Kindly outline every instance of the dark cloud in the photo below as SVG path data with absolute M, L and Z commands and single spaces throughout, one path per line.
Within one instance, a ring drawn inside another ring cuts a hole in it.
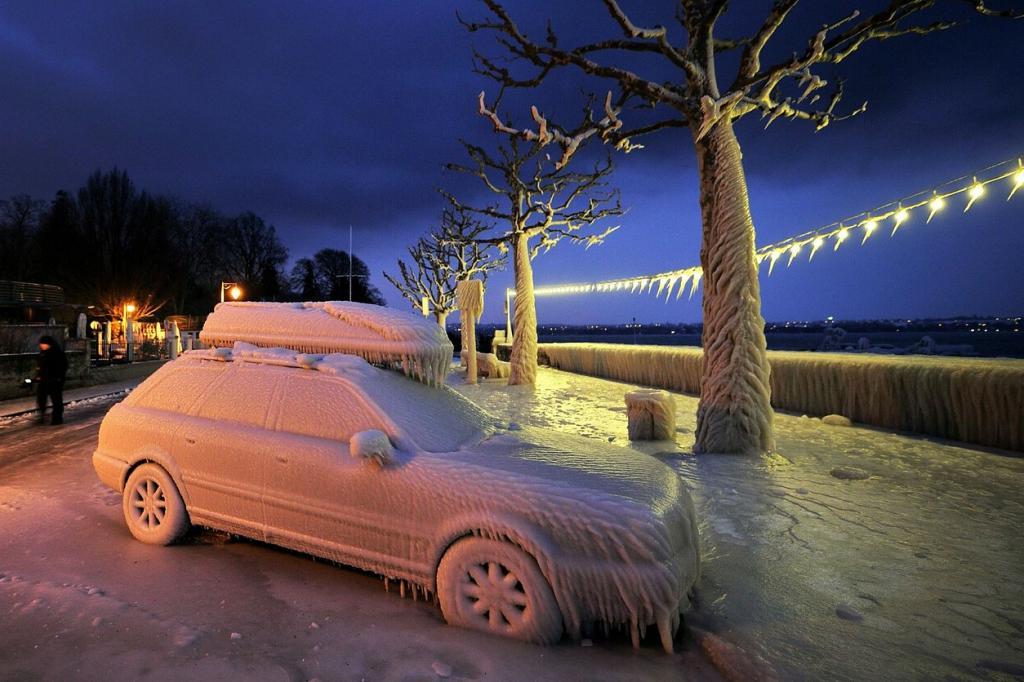
M 275 224 L 297 258 L 324 246 L 345 246 L 349 223 L 376 278 L 436 218 L 441 206 L 434 189 L 442 185 L 472 193 L 471 183 L 441 171 L 444 162 L 461 159 L 458 137 L 489 143 L 488 125 L 475 114 L 475 93 L 494 87 L 471 72 L 471 46 L 498 53 L 484 36 L 467 34 L 454 15 L 483 16 L 479 3 L 463 2 L 221 2 L 45 4 L 17 1 L 0 5 L 0 196 L 23 192 L 47 198 L 60 188 L 77 188 L 96 167 L 127 167 L 139 186 L 232 211 L 253 210 Z M 805 123 L 778 121 L 765 132 L 756 118 L 739 124 L 758 234 L 770 239 L 823 223 L 1022 151 L 1024 98 L 1023 23 L 981 19 L 951 2 L 939 2 L 935 12 L 953 11 L 967 23 L 943 34 L 870 45 L 835 70 L 846 77 L 849 106 L 869 99 L 867 114 L 814 134 Z M 646 140 L 647 149 L 617 160 L 624 204 L 632 206 L 612 247 L 583 253 L 565 247 L 537 261 L 538 281 L 576 281 L 676 267 L 696 261 L 699 232 L 692 142 L 677 131 Z M 539 35 L 549 14 L 565 43 L 615 31 L 599 2 L 507 3 L 526 31 Z M 768 59 L 786 59 L 818 26 L 856 6 L 870 11 L 882 2 L 808 2 L 801 4 L 775 42 Z M 542 92 L 508 96 L 502 110 L 521 119 L 534 101 L 559 118 L 579 115 L 581 88 L 601 93 L 605 84 L 581 82 L 567 73 Z M 769 1 L 734 1 L 721 26 L 724 35 L 739 35 L 757 25 Z M 990 300 L 981 285 L 969 284 L 965 307 L 1012 307 L 1006 293 L 1021 281 L 1003 282 Z M 869 316 L 884 308 L 870 288 L 855 299 L 846 280 L 837 294 L 851 314 Z M 633 2 L 638 22 L 670 22 L 673 2 Z M 775 283 L 765 286 L 768 317 L 809 314 L 813 308 L 769 299 Z M 903 315 L 931 313 L 940 294 L 909 294 Z M 591 311 L 594 317 L 621 319 L 631 313 L 626 302 Z M 997 239 L 977 260 L 997 263 L 1012 245 Z M 696 318 L 693 305 L 683 311 L 660 304 L 643 314 Z M 635 65 L 667 78 L 677 77 L 668 69 L 636 60 Z M 824 289 L 808 271 L 795 290 Z M 541 318 L 564 314 L 556 304 L 547 305 Z M 892 262 L 881 262 L 877 274 L 894 270 Z M 566 310 L 564 315 L 587 319 L 588 313 Z

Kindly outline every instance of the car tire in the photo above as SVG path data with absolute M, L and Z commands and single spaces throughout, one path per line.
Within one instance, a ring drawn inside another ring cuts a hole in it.
M 442 613 L 449 624 L 536 643 L 547 644 L 559 641 L 563 631 L 562 617 L 551 589 L 534 559 L 521 549 L 509 543 L 475 537 L 460 540 L 450 547 L 439 564 L 437 575 L 437 592 Z
M 184 503 L 171 476 L 161 466 L 151 463 L 145 463 L 133 470 L 125 485 L 122 504 L 125 521 L 132 535 L 138 540 L 147 544 L 168 545 L 181 538 L 189 530 L 190 523 Z

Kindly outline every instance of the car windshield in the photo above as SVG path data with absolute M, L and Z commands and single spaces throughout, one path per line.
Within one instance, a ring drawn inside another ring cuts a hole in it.
M 480 441 L 492 432 L 496 423 L 494 418 L 448 387 L 430 387 L 402 376 L 395 372 L 383 370 L 375 372 L 373 381 L 361 382 L 360 387 L 371 400 L 419 447 L 430 452 L 450 452 Z

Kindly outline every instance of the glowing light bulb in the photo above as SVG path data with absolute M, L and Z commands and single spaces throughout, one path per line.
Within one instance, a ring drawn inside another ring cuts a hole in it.
M 789 249 L 789 258 L 787 264 L 788 268 L 799 253 L 801 249 L 801 244 L 793 244 Z
M 945 207 L 945 200 L 936 194 L 929 202 L 928 204 L 930 212 L 926 220 L 926 224 L 930 222 L 934 215 Z
M 1024 184 L 1024 167 L 1021 167 L 1012 177 L 1013 183 L 1013 187 L 1007 199 L 1008 201 Z
M 969 188 L 968 193 L 969 200 L 964 209 L 964 214 L 968 211 L 976 200 L 980 198 L 985 193 L 984 185 L 975 180 L 974 184 Z
M 835 239 L 836 239 L 833 250 L 837 251 L 839 247 L 849 236 L 850 228 L 844 227 L 835 235 Z
M 769 258 L 769 276 L 771 275 L 773 270 L 776 263 L 783 253 L 783 249 L 775 249 L 770 253 Z
M 873 233 L 877 229 L 878 225 L 877 221 L 873 219 L 869 219 L 863 226 L 865 234 L 862 240 L 862 246 L 866 241 Z
M 809 257 L 809 261 L 812 260 L 816 252 L 824 245 L 825 241 L 823 237 L 819 236 L 812 241 L 812 248 L 811 253 Z
M 902 224 L 908 220 L 909 216 L 909 210 L 901 208 L 894 214 L 894 226 L 890 236 L 894 236 L 896 232 Z

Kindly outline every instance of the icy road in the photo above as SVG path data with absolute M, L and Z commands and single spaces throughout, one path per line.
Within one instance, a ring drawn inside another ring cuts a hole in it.
M 690 455 L 696 399 L 677 395 L 677 443 L 637 444 L 636 448 L 663 459 L 692 485 L 701 521 L 704 561 L 697 608 L 688 618 L 680 654 L 665 657 L 650 634 L 640 652 L 632 652 L 627 636 L 597 637 L 589 647 L 569 642 L 545 649 L 449 628 L 433 605 L 385 593 L 379 578 L 278 549 L 209 533 L 193 533 L 186 545 L 159 549 L 134 542 L 123 525 L 119 497 L 97 483 L 89 462 L 99 423 L 110 401 L 71 408 L 65 427 L 38 427 L 24 420 L 0 424 L 0 679 L 214 679 L 428 680 L 442 678 L 499 680 L 655 680 L 716 679 L 709 658 L 732 679 L 1020 679 L 1024 669 L 1024 460 L 971 448 L 862 428 L 832 427 L 792 415 L 777 416 L 778 455 L 764 460 Z M 547 426 L 626 446 L 625 384 L 541 369 L 538 387 L 462 386 L 456 374 L 450 381 L 457 389 L 509 423 Z

